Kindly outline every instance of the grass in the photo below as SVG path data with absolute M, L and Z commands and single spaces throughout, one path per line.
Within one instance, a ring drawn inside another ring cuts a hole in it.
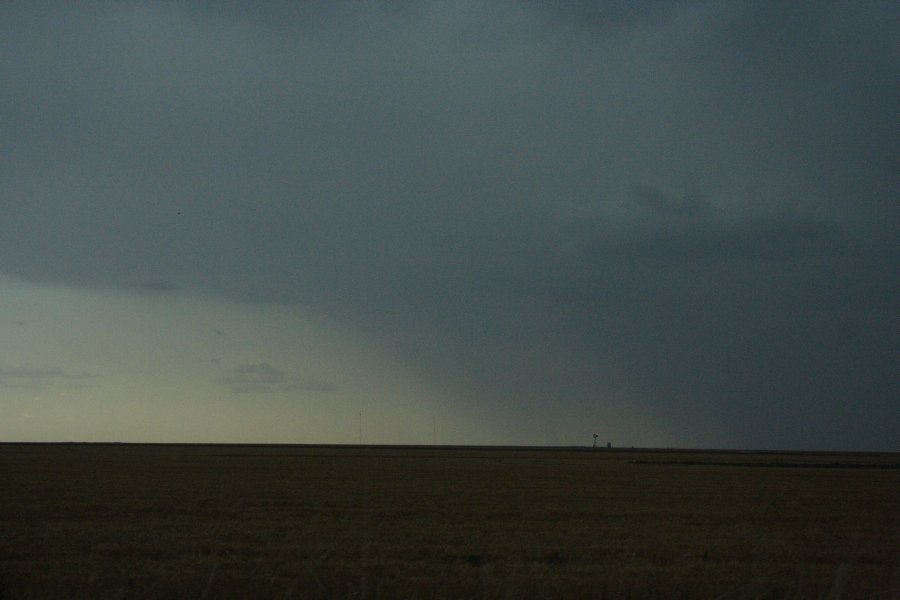
M 836 461 L 824 462 L 763 461 L 750 461 L 746 462 L 730 460 L 631 460 L 629 464 L 658 465 L 703 466 L 744 467 L 753 468 L 803 468 L 826 469 L 900 469 L 900 462 L 893 463 L 889 462 L 840 462 Z
M 402 449 L 394 448 L 71 445 L 0 445 L 0 597 L 7 598 L 629 598 L 900 598 L 900 472 L 895 468 L 827 468 L 827 464 L 896 465 L 897 455 L 854 456 L 690 454 L 615 451 Z M 816 465 L 820 468 L 745 468 L 743 462 L 775 467 L 778 462 Z

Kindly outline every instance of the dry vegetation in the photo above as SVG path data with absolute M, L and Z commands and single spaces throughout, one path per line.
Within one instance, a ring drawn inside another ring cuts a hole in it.
M 900 472 L 897 455 L 777 455 L 660 453 L 619 451 L 184 446 L 2 445 L 0 449 L 0 597 L 5 598 L 579 598 L 623 597 L 686 598 L 900 598 Z M 770 468 L 748 468 L 754 462 Z M 887 468 L 855 468 L 865 464 Z

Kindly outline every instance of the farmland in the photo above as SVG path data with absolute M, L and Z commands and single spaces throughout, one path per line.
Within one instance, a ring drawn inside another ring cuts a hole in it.
M 620 598 L 624 597 L 689 598 L 900 598 L 900 456 L 893 454 L 789 454 L 629 450 L 311 446 L 0 444 L 0 598 Z

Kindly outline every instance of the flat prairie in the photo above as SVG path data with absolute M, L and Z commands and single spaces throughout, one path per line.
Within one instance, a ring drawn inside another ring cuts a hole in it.
M 448 447 L 0 444 L 0 598 L 442 598 L 900 598 L 900 454 L 759 453 L 558 448 L 462 448 Z

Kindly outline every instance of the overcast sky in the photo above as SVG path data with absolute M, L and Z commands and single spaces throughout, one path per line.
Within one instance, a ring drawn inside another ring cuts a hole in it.
M 616 445 L 809 449 L 900 450 L 900 252 L 899 9 L 894 2 L 546 1 L 221 2 L 139 0 L 116 2 L 2 2 L 0 20 L 0 439 L 27 441 L 168 441 L 590 444 L 594 433 Z

